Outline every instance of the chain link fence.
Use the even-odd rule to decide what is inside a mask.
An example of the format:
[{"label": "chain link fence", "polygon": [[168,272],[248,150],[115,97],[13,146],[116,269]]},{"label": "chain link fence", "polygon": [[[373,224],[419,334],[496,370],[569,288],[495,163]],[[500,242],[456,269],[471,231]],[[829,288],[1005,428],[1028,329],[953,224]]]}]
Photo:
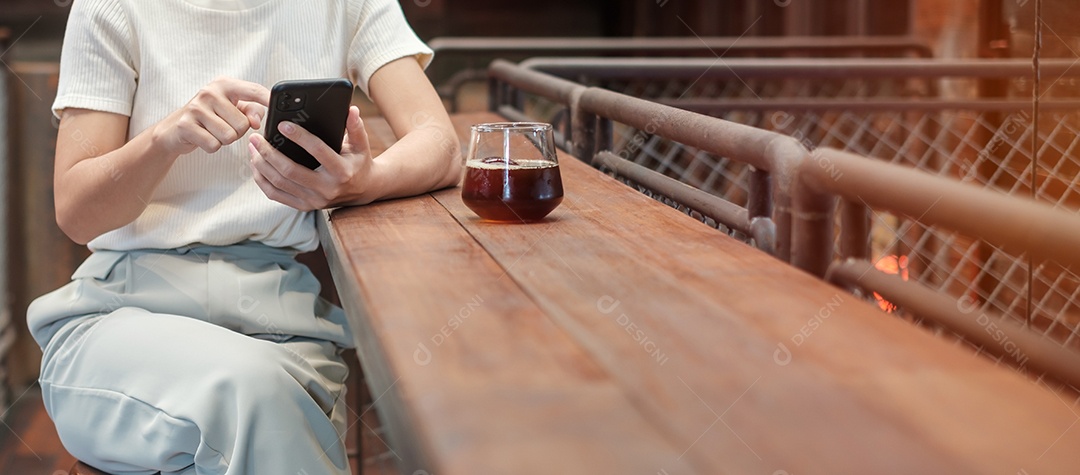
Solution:
[{"label": "chain link fence", "polygon": [[[878,68],[847,65],[849,77],[834,64],[803,62],[786,71],[733,62],[703,64],[697,72],[673,71],[671,77],[663,77],[663,64],[656,69],[641,68],[643,61],[604,75],[603,65],[555,67],[559,75],[589,86],[600,87],[792,136],[811,149],[826,146],[911,167],[1014,196],[1031,198],[1069,210],[1080,210],[1080,100],[1080,67],[1073,71],[1068,63],[1058,64],[1040,92],[1040,112],[1037,125],[1032,111],[1030,65],[1026,72],[1014,63],[1003,69],[959,62],[945,70],[920,71],[900,68],[892,78]],[[1080,271],[997,248],[979,239],[920,223],[918,218],[873,211],[871,218],[871,260],[877,268],[953,296],[989,330],[996,318],[1012,318],[1065,347],[1080,349]],[[612,148],[616,154],[743,207],[747,203],[750,166],[704,152],[622,124],[615,124]],[[527,114],[565,126],[565,106],[530,97],[523,104]],[[884,310],[919,321],[879,296],[867,295]],[[994,98],[978,97],[978,91],[995,86],[1004,93]],[[531,65],[542,72],[543,64]]]}]

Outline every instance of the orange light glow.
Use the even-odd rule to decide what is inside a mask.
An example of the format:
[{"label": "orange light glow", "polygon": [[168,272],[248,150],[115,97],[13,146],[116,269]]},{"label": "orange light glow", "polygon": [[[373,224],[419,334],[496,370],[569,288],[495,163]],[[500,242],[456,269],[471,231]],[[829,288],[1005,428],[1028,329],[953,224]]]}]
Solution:
[{"label": "orange light glow", "polygon": [[[908,264],[908,256],[902,256],[890,255],[882,258],[875,264],[875,268],[887,274],[899,275],[903,280],[907,281],[909,277]],[[892,313],[897,307],[874,291],[874,296],[880,308],[887,313]]]}]

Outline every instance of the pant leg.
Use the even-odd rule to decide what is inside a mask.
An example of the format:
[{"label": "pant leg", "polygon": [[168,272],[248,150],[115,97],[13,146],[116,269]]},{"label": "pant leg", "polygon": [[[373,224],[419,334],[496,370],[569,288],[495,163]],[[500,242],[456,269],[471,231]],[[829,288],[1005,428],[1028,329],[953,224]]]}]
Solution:
[{"label": "pant leg", "polygon": [[332,418],[341,397],[345,368],[331,343],[298,341],[282,344],[246,336],[200,320],[125,307],[102,316],[92,316],[69,324],[50,341],[41,375],[43,399],[64,444],[73,455],[104,470],[120,474],[150,474],[158,471],[190,473],[192,464],[196,475],[284,474],[337,475],[349,472],[344,447]]},{"label": "pant leg", "polygon": [[301,358],[322,376],[324,383],[332,394],[337,396],[331,410],[327,415],[339,436],[340,443],[345,444],[347,425],[347,416],[349,409],[347,405],[347,389],[346,380],[349,374],[349,369],[341,355],[343,349],[330,342],[302,337],[294,337],[285,342],[279,344],[284,350]]}]

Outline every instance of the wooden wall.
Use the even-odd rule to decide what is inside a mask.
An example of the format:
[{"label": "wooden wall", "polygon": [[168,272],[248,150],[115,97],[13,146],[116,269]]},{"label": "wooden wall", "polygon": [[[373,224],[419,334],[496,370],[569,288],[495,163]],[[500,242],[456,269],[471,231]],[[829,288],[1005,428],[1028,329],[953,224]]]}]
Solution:
[{"label": "wooden wall", "polygon": [[58,67],[56,63],[32,63],[21,62],[13,64],[7,80],[9,103],[9,158],[6,169],[8,193],[7,220],[7,260],[6,273],[12,318],[18,337],[15,348],[7,363],[14,388],[22,387],[36,379],[40,358],[40,350],[29,336],[25,321],[25,311],[32,299],[68,283],[73,270],[89,253],[87,249],[69,240],[56,225],[53,204],[52,172],[57,129],[49,107],[56,94]]},{"label": "wooden wall", "polygon": [[911,29],[913,0],[605,0],[590,2],[567,0],[547,0],[540,9],[536,3],[492,0],[403,0],[401,4],[412,24],[423,39],[441,36],[744,36],[873,34],[878,35],[908,34]]}]

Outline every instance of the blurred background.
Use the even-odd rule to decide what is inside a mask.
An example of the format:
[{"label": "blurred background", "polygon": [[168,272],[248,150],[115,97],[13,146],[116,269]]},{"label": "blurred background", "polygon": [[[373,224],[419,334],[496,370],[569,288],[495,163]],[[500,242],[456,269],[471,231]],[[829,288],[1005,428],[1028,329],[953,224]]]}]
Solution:
[{"label": "blurred background", "polygon": [[[448,37],[675,37],[908,36],[928,46],[934,58],[1032,58],[1035,0],[603,0],[584,2],[573,0],[547,0],[541,3],[498,0],[401,0],[401,6],[419,36],[425,40]],[[56,124],[49,110],[55,91],[61,42],[71,0],[0,0],[0,121],[0,192],[5,197],[0,214],[0,329],[0,410],[7,416],[8,408],[33,386],[41,353],[27,334],[24,308],[34,297],[63,285],[88,251],[70,242],[55,226],[52,211],[52,169]],[[1080,47],[1080,11],[1073,0],[1043,0],[1045,37],[1041,57],[1076,58]],[[494,57],[527,58],[528,54],[494,52],[440,57],[428,72],[439,86],[467,68],[481,68]],[[487,108],[482,82],[476,89],[464,89],[453,105],[460,110]],[[967,82],[951,93],[964,97],[984,93],[986,83]],[[0,427],[0,439],[9,435]]]}]

